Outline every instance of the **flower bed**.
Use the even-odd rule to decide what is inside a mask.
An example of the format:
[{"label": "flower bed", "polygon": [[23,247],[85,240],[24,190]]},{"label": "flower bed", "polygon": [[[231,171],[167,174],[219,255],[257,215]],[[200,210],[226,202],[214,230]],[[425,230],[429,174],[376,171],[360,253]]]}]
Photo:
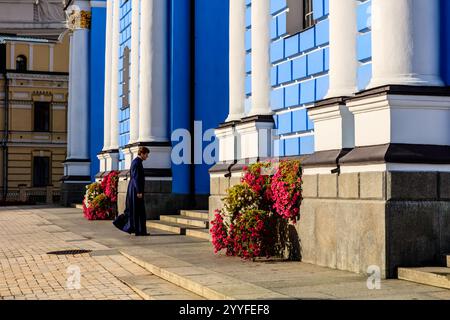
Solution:
[{"label": "flower bed", "polygon": [[211,232],[215,254],[225,249],[228,256],[238,256],[248,260],[258,257],[283,257],[289,242],[287,229],[289,224],[295,224],[300,218],[300,207],[302,199],[301,190],[302,181],[301,176],[302,172],[300,162],[296,160],[284,160],[279,163],[265,162],[257,163],[246,168],[241,183],[227,190],[227,196],[223,199],[224,203],[223,209],[216,211],[210,232]]},{"label": "flower bed", "polygon": [[106,220],[114,218],[116,210],[118,178],[118,171],[112,171],[102,179],[101,183],[96,182],[86,186],[86,193],[83,202],[83,212],[86,219],[91,220]]}]

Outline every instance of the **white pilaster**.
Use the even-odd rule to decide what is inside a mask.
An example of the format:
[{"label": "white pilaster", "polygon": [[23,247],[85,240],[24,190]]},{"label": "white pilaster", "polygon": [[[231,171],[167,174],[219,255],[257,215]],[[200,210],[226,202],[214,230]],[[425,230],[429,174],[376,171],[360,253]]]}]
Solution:
[{"label": "white pilaster", "polygon": [[250,112],[250,115],[267,115],[272,113],[270,107],[270,92],[271,88],[270,79],[270,69],[271,65],[270,58],[270,24],[271,20],[270,9],[270,0],[260,0],[256,1],[252,1],[251,11],[252,27],[252,104]]},{"label": "white pilaster", "polygon": [[167,16],[168,12],[166,0],[146,0],[141,2],[141,50],[144,54],[140,55],[140,81],[139,114],[139,142],[168,142],[168,87],[167,89],[168,63],[167,58],[168,54],[167,31]]},{"label": "white pilaster", "polygon": [[346,96],[351,96],[357,92],[357,67],[358,67],[356,50],[357,32],[357,0],[330,0],[329,5],[330,42],[329,45],[330,50],[329,65],[330,65],[329,72],[330,86],[326,98]]},{"label": "white pilaster", "polygon": [[407,85],[438,86],[443,85],[439,73],[439,31],[440,27],[439,20],[439,0],[372,0],[372,59],[373,77],[369,87],[376,87],[389,84]]},{"label": "white pilaster", "polygon": [[34,46],[33,44],[29,44],[29,49],[28,66],[28,70],[33,71],[34,69]]},{"label": "white pilaster", "polygon": [[112,41],[114,17],[113,4],[114,0],[108,0],[107,3],[106,44],[105,47],[105,77],[104,100],[104,142],[103,151],[106,151],[110,149],[111,141],[111,83],[112,61]]},{"label": "white pilaster", "polygon": [[[140,0],[132,0],[132,13],[131,36],[132,34],[131,43],[131,71],[130,78],[131,76],[130,97],[130,143],[133,143],[137,141],[139,137],[139,59],[140,17],[140,13],[139,8],[140,4]],[[130,167],[125,164],[126,168]]]},{"label": "white pilaster", "polygon": [[54,46],[52,43],[49,47],[49,71],[52,72],[54,71]]},{"label": "white pilaster", "polygon": [[113,18],[114,16],[112,31],[111,60],[111,119],[110,123],[111,127],[110,134],[110,144],[109,149],[114,150],[119,150],[119,110],[118,106],[119,100],[119,71],[120,29],[120,0],[114,0],[113,7]]},{"label": "white pilaster", "polygon": [[245,42],[246,20],[245,16],[246,10],[246,0],[235,0],[230,2],[230,11],[229,18],[230,22],[229,27],[229,105],[229,114],[226,122],[239,120],[243,117],[245,110],[245,80],[246,72],[245,67],[246,55]]}]

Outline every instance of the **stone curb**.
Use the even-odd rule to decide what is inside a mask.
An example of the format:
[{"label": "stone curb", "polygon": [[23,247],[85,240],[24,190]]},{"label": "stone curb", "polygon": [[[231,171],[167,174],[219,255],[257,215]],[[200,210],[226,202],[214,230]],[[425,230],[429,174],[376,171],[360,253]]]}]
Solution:
[{"label": "stone curb", "polygon": [[[120,250],[121,254],[150,272],[155,275],[184,289],[209,300],[242,300],[273,299],[291,299],[289,297],[267,289],[200,267],[196,267],[188,263],[150,250],[146,251],[147,253],[151,252],[152,254],[142,257],[136,254]],[[171,267],[164,267],[164,262]],[[157,261],[161,263],[153,262],[148,261]]]}]

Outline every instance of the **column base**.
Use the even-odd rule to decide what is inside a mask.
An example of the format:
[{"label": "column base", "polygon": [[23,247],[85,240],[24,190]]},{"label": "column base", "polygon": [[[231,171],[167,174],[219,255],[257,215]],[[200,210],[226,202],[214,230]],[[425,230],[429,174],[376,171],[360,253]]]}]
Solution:
[{"label": "column base", "polygon": [[146,147],[150,150],[150,154],[148,159],[142,163],[145,169],[170,169],[172,165],[171,156],[172,148],[170,142],[140,142],[128,145],[123,148],[127,150],[127,158],[131,166],[131,162],[138,154],[139,147]]},{"label": "column base", "polygon": [[230,121],[232,122],[227,122],[220,125],[215,131],[216,138],[219,140],[219,161],[224,162],[233,162],[237,157],[237,141],[236,124],[240,123],[240,121]]},{"label": "column base", "polygon": [[112,171],[116,171],[119,170],[119,150],[115,149],[111,149],[113,150],[109,150],[103,151],[97,155],[98,160],[99,158],[100,164],[100,172],[96,175],[96,179],[101,179],[104,174]]},{"label": "column base", "polygon": [[346,104],[350,112],[354,114],[355,128],[355,146],[359,147],[385,144],[389,143],[406,144],[439,145],[450,146],[450,136],[448,130],[450,114],[450,89],[446,87],[423,87],[388,85],[358,93],[354,98],[347,100]]},{"label": "column base", "polygon": [[308,108],[308,114],[310,118],[314,123],[315,133],[315,151],[333,150],[345,148],[353,148],[355,144],[354,127],[354,116],[348,109],[345,102],[350,98],[346,97],[337,97],[323,100],[315,103],[312,107]]},{"label": "column base", "polygon": [[254,158],[255,159],[271,157],[272,155],[272,143],[273,139],[272,132],[274,128],[274,120],[272,115],[266,115],[262,116],[253,116],[242,119],[240,123],[236,125],[237,143],[236,159]]}]

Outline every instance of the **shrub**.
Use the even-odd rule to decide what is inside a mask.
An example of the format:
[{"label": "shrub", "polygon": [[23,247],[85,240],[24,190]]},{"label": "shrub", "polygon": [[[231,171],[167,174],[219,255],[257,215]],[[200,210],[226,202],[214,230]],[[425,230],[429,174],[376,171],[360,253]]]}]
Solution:
[{"label": "shrub", "polygon": [[301,184],[302,185],[300,161],[294,160],[288,161],[280,161],[278,169],[272,179],[271,188],[272,192],[273,208],[279,215],[295,224],[300,217],[300,207],[302,199],[301,191],[302,192]]},{"label": "shrub", "polygon": [[[212,240],[215,253],[225,249],[228,256],[237,256],[247,259],[259,257],[283,256],[288,242],[288,222],[294,223],[299,219],[301,199],[301,168],[299,160],[282,161],[275,169],[272,162],[257,163],[246,168],[241,183],[227,190],[227,195],[223,200],[223,210],[216,211],[211,230]],[[270,175],[275,171],[274,177]]]},{"label": "shrub", "polygon": [[102,179],[101,183],[96,182],[86,186],[86,192],[83,201],[83,212],[86,219],[91,220],[105,220],[113,218],[114,216],[117,199],[118,173],[117,171],[112,171]]}]

